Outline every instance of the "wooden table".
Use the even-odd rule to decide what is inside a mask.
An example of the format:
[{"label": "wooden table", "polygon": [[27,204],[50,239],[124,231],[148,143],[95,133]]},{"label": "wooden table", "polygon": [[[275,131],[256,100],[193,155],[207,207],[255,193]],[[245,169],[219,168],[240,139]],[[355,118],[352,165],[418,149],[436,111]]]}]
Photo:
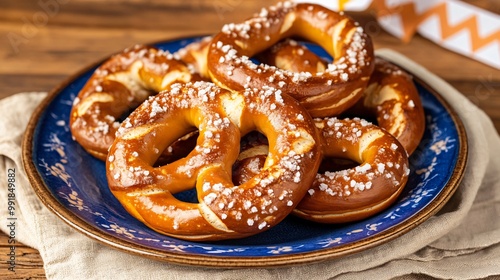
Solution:
[{"label": "wooden table", "polygon": [[[272,2],[268,0],[245,1],[241,0],[172,0],[168,1],[156,0],[143,1],[135,0],[70,0],[22,1],[4,0],[0,2],[0,99],[19,92],[32,91],[49,91],[79,69],[122,49],[138,43],[145,43],[191,35],[210,34],[217,32],[224,23],[241,21]],[[391,48],[416,61],[450,83],[487,113],[492,119],[498,131],[500,131],[500,71],[460,55],[450,52],[419,36],[414,37],[410,43],[403,43],[383,31],[377,24],[369,11],[361,13],[351,13],[369,32],[373,39],[376,48]],[[45,278],[42,259],[36,250],[17,243],[16,274],[8,272],[4,258],[8,250],[8,237],[0,232],[0,279],[40,279]],[[500,1],[480,0],[478,1],[465,1],[497,13],[500,13]]]}]

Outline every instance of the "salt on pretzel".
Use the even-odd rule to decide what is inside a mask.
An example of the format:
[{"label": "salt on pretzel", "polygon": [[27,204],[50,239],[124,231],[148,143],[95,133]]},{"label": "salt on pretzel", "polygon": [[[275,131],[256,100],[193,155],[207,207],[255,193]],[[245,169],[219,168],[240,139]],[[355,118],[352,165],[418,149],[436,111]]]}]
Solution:
[{"label": "salt on pretzel", "polygon": [[305,46],[292,39],[287,39],[277,43],[270,48],[258,55],[258,59],[263,63],[278,67],[278,68],[294,72],[301,72],[320,73],[326,71],[327,64],[323,59],[310,50]]},{"label": "salt on pretzel", "polygon": [[192,80],[192,75],[184,63],[174,58],[172,54],[150,46],[137,45],[113,56],[98,67],[79,93],[74,101],[70,116],[70,129],[74,138],[87,152],[100,159],[105,160],[109,148],[115,138],[115,134],[120,124],[119,120],[125,114],[137,106],[149,96],[167,88],[175,82],[187,82]]},{"label": "salt on pretzel", "polygon": [[375,69],[370,79],[369,84],[363,94],[363,98],[356,105],[348,110],[347,114],[370,117],[375,115],[378,126],[383,128],[396,137],[410,155],[416,150],[423,136],[425,129],[425,116],[421,100],[411,75],[399,67],[381,58],[376,58],[375,63]]},{"label": "salt on pretzel", "polygon": [[[321,117],[339,114],[359,100],[373,70],[373,46],[370,38],[355,21],[343,14],[337,13],[315,4],[298,4],[291,2],[283,2],[264,10],[241,24],[228,24],[223,27],[221,32],[214,36],[208,51],[208,71],[213,81],[218,85],[225,88],[236,90],[241,90],[245,88],[260,88],[265,85],[283,90],[299,101],[313,117]],[[333,62],[328,64],[324,72],[317,73],[288,71],[264,64],[255,64],[250,58],[262,51],[267,49],[281,40],[294,36],[298,36],[319,44],[334,58]]]},{"label": "salt on pretzel", "polygon": [[[425,117],[422,103],[412,77],[405,71],[399,67],[381,58],[376,57],[375,62],[375,68],[370,78],[368,85],[363,93],[363,97],[352,107],[346,111],[346,115],[367,118],[376,118],[377,125],[385,129],[399,140],[409,154],[413,153],[418,146],[425,130]],[[293,71],[314,71],[314,67],[321,68],[327,65],[324,60],[308,49],[294,41],[283,41],[260,56],[265,63]]]},{"label": "salt on pretzel", "polygon": [[[358,163],[355,167],[322,173],[318,173],[308,193],[293,212],[297,216],[317,222],[326,223],[340,223],[351,222],[363,219],[378,213],[393,203],[397,198],[406,184],[409,173],[408,159],[405,150],[395,138],[384,130],[364,120],[356,118],[350,119],[324,118],[326,119],[316,119],[315,123],[320,133],[325,158],[346,159]],[[233,179],[238,183],[244,182],[259,172],[263,164],[262,159],[267,156],[266,143],[258,137],[246,138],[247,142],[243,147],[233,173]]]},{"label": "salt on pretzel", "polygon": [[[174,237],[189,240],[217,240],[244,237],[264,231],[277,224],[290,213],[304,196],[313,180],[321,158],[320,146],[317,142],[317,133],[312,120],[305,110],[292,98],[278,90],[270,88],[231,92],[206,82],[173,85],[170,89],[148,99],[123,122],[110,149],[106,168],[109,188],[129,213],[156,231]],[[261,172],[242,185],[236,186],[231,182],[231,166],[238,156],[240,136],[255,130],[262,132],[269,140],[269,153]],[[196,147],[188,156],[165,166],[153,167],[161,151],[193,127],[200,129]],[[175,199],[174,194],[196,187],[198,203],[189,203]]]},{"label": "salt on pretzel", "polygon": [[390,206],[397,198],[406,184],[410,172],[407,154],[397,139],[384,130],[362,119],[347,119],[327,118],[314,121],[320,132],[324,147],[323,151],[325,157],[349,159],[360,164],[355,167],[343,170],[318,174],[308,193],[294,211],[295,215],[312,221],[324,223],[342,223],[356,221],[372,216]]}]

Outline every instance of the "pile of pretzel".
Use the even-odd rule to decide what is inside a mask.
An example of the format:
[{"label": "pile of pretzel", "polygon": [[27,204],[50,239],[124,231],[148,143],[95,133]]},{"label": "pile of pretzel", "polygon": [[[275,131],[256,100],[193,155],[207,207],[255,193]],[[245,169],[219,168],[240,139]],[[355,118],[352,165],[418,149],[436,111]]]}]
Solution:
[{"label": "pile of pretzel", "polygon": [[[178,238],[197,241],[242,238],[268,230],[290,214],[320,223],[346,223],[366,218],[383,210],[396,200],[406,183],[410,172],[408,157],[417,147],[424,132],[424,117],[422,105],[411,77],[398,67],[375,57],[371,40],[359,25],[346,15],[329,10],[319,5],[282,2],[261,11],[242,23],[225,25],[219,33],[191,44],[174,54],[149,46],[136,46],[115,55],[98,68],[75,99],[70,118],[71,135],[93,156],[106,161],[106,173],[110,190],[130,214],[158,232]],[[292,39],[296,37],[316,43],[332,56],[333,61],[327,61]],[[176,195],[196,188],[197,203],[181,201]]]}]

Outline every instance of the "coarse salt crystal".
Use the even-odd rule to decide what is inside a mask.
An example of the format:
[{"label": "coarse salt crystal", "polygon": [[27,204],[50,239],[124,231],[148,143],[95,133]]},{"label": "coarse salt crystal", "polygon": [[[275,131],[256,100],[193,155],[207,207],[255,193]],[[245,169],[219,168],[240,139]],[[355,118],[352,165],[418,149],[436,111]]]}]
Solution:
[{"label": "coarse salt crystal", "polygon": [[211,187],[210,183],[206,182],[202,185],[202,188],[203,192],[206,192],[211,189]]},{"label": "coarse salt crystal", "polygon": [[267,224],[264,220],[263,222],[258,225],[258,227],[260,230],[264,228]]},{"label": "coarse salt crystal", "polygon": [[377,170],[381,173],[383,173],[385,170],[385,164],[381,163],[378,163],[377,166]]},{"label": "coarse salt crystal", "polygon": [[214,193],[210,193],[206,196],[205,196],[203,200],[204,200],[205,204],[210,205],[217,197],[218,196]]}]

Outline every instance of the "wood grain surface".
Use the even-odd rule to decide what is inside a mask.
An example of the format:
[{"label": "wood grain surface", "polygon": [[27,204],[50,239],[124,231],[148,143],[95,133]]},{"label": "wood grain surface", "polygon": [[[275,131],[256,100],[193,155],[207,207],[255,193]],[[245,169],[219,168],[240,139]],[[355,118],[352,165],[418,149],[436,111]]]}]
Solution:
[{"label": "wood grain surface", "polygon": [[[193,35],[214,34],[226,23],[242,21],[269,4],[277,1],[261,0],[250,1],[236,0],[145,0],[51,0],[29,1],[1,0],[0,5],[0,100],[18,92],[35,91],[49,91],[80,69],[125,48],[138,43],[145,43]],[[408,43],[403,43],[382,30],[373,17],[370,11],[358,13],[350,13],[372,36],[376,49],[389,48],[399,52],[422,65],[451,84],[489,115],[500,132],[500,71],[455,53],[448,51],[417,35]],[[0,279],[44,279],[43,261],[36,250],[18,243],[16,245],[16,273],[9,272],[6,257],[9,252],[8,237],[0,232]],[[499,14],[500,12],[500,1],[477,0],[479,1],[464,1]]]}]

